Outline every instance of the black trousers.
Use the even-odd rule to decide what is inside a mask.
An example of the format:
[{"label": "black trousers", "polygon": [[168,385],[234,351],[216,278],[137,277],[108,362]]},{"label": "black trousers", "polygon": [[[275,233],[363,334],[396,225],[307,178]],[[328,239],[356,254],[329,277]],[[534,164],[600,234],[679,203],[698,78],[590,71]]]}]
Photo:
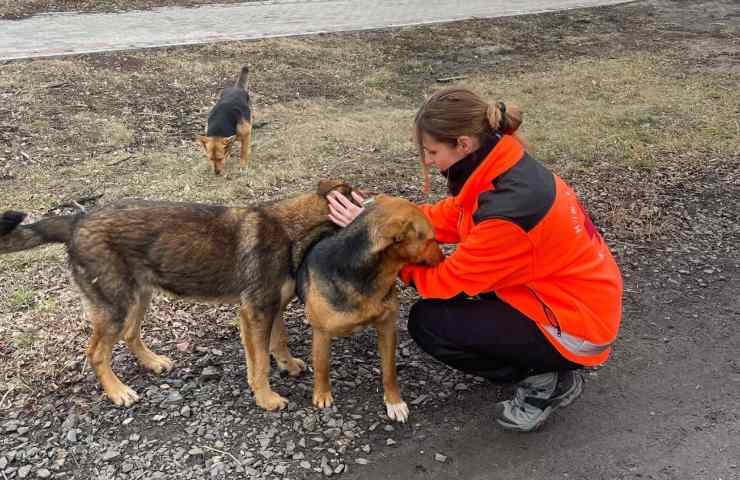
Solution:
[{"label": "black trousers", "polygon": [[421,300],[412,306],[409,316],[408,329],[411,336],[423,350],[438,360],[456,369],[485,378],[497,383],[517,382],[528,376],[546,372],[574,370],[583,367],[566,359],[555,349],[533,321],[494,295],[487,293],[486,298],[476,299],[460,296],[448,300],[430,299]]}]

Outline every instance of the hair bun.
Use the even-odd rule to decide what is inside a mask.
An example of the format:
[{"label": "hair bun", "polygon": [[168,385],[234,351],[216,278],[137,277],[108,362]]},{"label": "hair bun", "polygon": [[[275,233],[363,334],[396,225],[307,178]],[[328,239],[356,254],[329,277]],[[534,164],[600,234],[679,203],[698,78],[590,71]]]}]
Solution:
[{"label": "hair bun", "polygon": [[505,134],[513,134],[519,127],[522,121],[522,114],[520,109],[515,105],[507,106],[503,101],[498,101],[495,103],[489,104],[487,110],[487,116],[491,128]]}]

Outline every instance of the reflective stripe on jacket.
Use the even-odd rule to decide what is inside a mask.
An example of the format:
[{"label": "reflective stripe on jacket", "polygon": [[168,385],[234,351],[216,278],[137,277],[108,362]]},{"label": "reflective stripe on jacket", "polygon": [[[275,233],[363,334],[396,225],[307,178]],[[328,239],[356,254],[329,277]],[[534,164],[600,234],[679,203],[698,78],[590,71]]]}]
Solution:
[{"label": "reflective stripe on jacket", "polygon": [[470,176],[457,196],[447,198],[434,205],[421,205],[422,209],[434,226],[437,240],[442,243],[458,243],[457,249],[435,268],[408,264],[401,272],[403,282],[413,281],[421,296],[427,298],[451,298],[463,292],[470,296],[491,292],[535,321],[545,335],[564,357],[583,365],[598,365],[606,360],[617,334],[621,317],[622,279],[619,269],[608,248],[569,186],[526,153],[516,138],[505,134]]}]

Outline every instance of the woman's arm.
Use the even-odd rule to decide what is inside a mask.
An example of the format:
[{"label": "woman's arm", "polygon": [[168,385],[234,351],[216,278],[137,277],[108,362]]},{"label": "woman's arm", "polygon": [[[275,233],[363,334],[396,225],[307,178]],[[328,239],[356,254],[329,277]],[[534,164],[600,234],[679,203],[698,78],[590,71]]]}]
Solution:
[{"label": "woman's arm", "polygon": [[440,243],[453,244],[458,243],[460,239],[457,227],[461,212],[460,208],[455,205],[453,197],[448,197],[434,204],[424,204],[419,206],[432,224],[435,231],[435,239]]},{"label": "woman's arm", "polygon": [[534,266],[533,247],[528,237],[519,227],[505,220],[489,220],[476,225],[452,255],[435,267],[426,267],[418,265],[406,265],[400,273],[401,280],[406,284],[413,282],[421,296],[425,298],[451,298],[463,292],[472,296],[508,286],[522,284],[532,280]]}]

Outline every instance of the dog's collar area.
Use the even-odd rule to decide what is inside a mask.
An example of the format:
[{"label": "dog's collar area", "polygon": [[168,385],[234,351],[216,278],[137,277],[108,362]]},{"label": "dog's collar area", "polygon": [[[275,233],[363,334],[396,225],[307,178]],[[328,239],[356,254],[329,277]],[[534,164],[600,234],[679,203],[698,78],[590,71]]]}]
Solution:
[{"label": "dog's collar area", "polygon": [[375,198],[369,198],[364,200],[363,199],[362,206],[364,207],[369,205],[375,202]]}]

